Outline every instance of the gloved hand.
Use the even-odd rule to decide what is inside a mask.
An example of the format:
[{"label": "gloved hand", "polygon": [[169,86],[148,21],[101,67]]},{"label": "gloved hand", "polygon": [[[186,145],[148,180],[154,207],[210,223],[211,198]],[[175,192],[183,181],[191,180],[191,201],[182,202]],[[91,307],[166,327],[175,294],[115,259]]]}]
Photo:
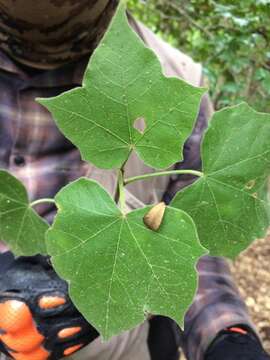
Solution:
[{"label": "gloved hand", "polygon": [[265,352],[256,336],[252,332],[244,331],[242,333],[237,331],[232,331],[228,329],[221,332],[210,346],[205,356],[205,360],[270,360],[270,356]]},{"label": "gloved hand", "polygon": [[74,306],[68,296],[67,289],[67,283],[59,278],[52,268],[47,258],[41,256],[13,258],[10,253],[0,254],[0,351],[17,360],[56,360],[75,352],[94,340],[98,335],[97,331],[86,321]]}]

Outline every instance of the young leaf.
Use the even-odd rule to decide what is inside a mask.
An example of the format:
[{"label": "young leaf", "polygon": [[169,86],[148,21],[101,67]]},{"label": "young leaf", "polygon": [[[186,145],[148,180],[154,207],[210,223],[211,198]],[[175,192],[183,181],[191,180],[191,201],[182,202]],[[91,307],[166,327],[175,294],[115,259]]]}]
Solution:
[{"label": "young leaf", "polygon": [[48,250],[52,258],[53,265],[57,272],[70,283],[70,295],[74,303],[90,323],[97,328],[105,339],[131,328],[142,322],[149,313],[160,314],[169,316],[182,324],[184,315],[192,300],[197,287],[197,276],[195,265],[199,257],[206,253],[199,243],[195,227],[191,218],[182,211],[168,207],[161,225],[158,231],[152,231],[144,225],[143,218],[150,208],[139,209],[126,215],[122,214],[108,193],[96,182],[82,178],[62,189],[56,196],[56,200],[59,210],[52,228],[48,231],[47,242]]},{"label": "young leaf", "polygon": [[[106,34],[91,58],[84,77],[82,87],[66,92],[54,98],[38,100],[50,110],[59,128],[79,149],[83,158],[101,168],[120,168],[128,158],[131,151],[135,150],[142,160],[151,167],[158,168],[165,168],[181,159],[183,143],[191,132],[198,110],[199,102],[205,89],[194,87],[176,78],[168,78],[163,75],[159,61],[152,51],[146,47],[130,27],[127,20],[124,6],[121,2]],[[141,132],[136,129],[138,119],[144,120],[146,128]]]},{"label": "young leaf", "polygon": [[45,239],[45,233],[48,228],[48,224],[30,207],[26,190],[20,181],[7,172],[0,169],[0,240],[6,242],[9,246],[14,254],[18,256],[29,256],[37,254],[46,254]]},{"label": "young leaf", "polygon": [[265,182],[270,173],[270,115],[256,112],[246,104],[242,104],[215,113],[203,141],[202,148],[202,156],[204,176],[193,184],[177,194],[171,205],[185,211],[191,215],[197,227],[201,243],[210,250],[210,255],[235,257],[243,250],[256,238],[264,236],[266,230],[269,224],[269,219],[265,197],[261,195]]}]

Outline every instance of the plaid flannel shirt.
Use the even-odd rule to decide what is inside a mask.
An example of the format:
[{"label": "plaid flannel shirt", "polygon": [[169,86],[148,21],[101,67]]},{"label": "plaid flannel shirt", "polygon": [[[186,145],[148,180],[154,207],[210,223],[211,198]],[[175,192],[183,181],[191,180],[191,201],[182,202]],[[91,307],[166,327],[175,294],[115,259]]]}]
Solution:
[{"label": "plaid flannel shirt", "polygon": [[[79,177],[87,175],[88,167],[81,159],[78,151],[58,130],[49,113],[34,100],[38,97],[48,97],[56,95],[75,86],[80,85],[87,60],[83,59],[75,64],[69,64],[57,70],[27,72],[3,53],[1,51],[0,59],[0,168],[6,169],[23,182],[27,188],[30,200],[47,197],[53,197],[63,186]],[[200,275],[199,288],[193,303],[186,316],[184,333],[181,333],[181,345],[189,359],[196,360],[202,360],[205,351],[218,332],[226,327],[241,323],[253,327],[247,313],[246,308],[233,283],[228,266],[223,259],[205,256],[199,261],[198,270]],[[191,167],[196,168],[200,167],[199,146],[202,134],[206,121],[206,111],[202,102],[198,121],[192,137],[185,148],[186,154],[186,160],[177,167]],[[171,179],[165,198],[168,202],[173,193],[190,182],[190,178],[179,177]],[[43,216],[50,220],[54,217],[54,209],[52,205],[40,205],[37,210]],[[123,360],[128,358],[121,356]]]}]

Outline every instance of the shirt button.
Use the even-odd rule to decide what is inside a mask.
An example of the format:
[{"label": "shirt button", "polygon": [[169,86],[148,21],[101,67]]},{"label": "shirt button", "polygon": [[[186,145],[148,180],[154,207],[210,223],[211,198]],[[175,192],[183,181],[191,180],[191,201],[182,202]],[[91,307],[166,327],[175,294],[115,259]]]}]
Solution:
[{"label": "shirt button", "polygon": [[13,160],[15,165],[18,166],[24,166],[25,164],[25,159],[24,157],[20,155],[16,155]]}]

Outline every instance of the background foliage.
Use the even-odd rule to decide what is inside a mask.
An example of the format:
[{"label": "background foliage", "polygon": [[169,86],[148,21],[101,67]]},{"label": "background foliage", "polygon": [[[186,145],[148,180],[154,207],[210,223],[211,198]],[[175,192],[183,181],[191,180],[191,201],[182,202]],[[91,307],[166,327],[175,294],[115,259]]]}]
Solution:
[{"label": "background foliage", "polygon": [[260,111],[270,111],[270,8],[270,0],[215,0],[128,0],[129,7],[133,14],[158,34],[173,45],[203,64],[205,72],[209,80],[210,91],[215,107],[219,109],[227,105],[232,105],[244,100]]}]

